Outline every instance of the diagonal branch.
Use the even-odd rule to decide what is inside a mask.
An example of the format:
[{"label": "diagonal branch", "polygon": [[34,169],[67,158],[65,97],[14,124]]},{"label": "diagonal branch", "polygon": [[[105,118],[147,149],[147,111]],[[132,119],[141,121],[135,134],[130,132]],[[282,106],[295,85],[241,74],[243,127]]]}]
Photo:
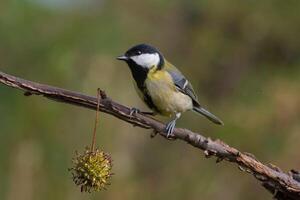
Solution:
[{"label": "diagonal branch", "polygon": [[[282,172],[278,167],[270,164],[266,165],[257,160],[254,156],[248,153],[244,153],[228,145],[220,140],[214,140],[205,137],[198,133],[195,133],[186,129],[176,128],[174,131],[174,139],[178,139],[184,141],[197,148],[203,150],[206,157],[216,156],[218,162],[225,160],[237,164],[240,170],[247,172],[253,175],[266,189],[272,193],[275,199],[294,199],[292,200],[300,199],[300,173],[292,169],[289,173]],[[4,73],[0,71],[0,83],[1,83],[10,87],[19,89],[25,92],[24,96],[37,95],[41,95],[49,99],[95,110],[97,107],[97,98],[74,92],[56,87],[37,83],[26,80],[10,75]],[[157,120],[145,115],[138,113],[134,116],[130,116],[130,108],[117,103],[107,97],[105,93],[102,90],[101,99],[99,106],[100,111],[114,116],[135,126],[147,129],[152,129],[156,135],[156,133],[166,138],[166,134],[164,132],[165,125]]]}]

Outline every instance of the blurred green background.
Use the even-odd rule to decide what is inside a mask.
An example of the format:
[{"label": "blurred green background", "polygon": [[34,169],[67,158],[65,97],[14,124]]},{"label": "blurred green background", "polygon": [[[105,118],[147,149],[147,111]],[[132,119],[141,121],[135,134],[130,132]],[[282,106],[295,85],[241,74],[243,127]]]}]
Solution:
[{"label": "blurred green background", "polygon": [[[226,122],[224,127],[215,126],[207,120],[192,113],[185,113],[177,125],[205,134],[212,138],[219,138],[243,151],[251,152],[266,163],[271,162],[285,170],[300,168],[299,144],[300,136],[300,1],[294,0],[228,1],[180,0],[161,1],[113,0],[0,0],[0,70],[20,77],[85,93],[95,96],[97,87],[105,90],[110,97],[123,104],[147,110],[134,91],[128,67],[114,58],[133,45],[144,42],[158,47],[170,61],[178,67],[192,82],[202,104]],[[39,97],[25,97],[19,91],[0,85],[0,200],[36,200],[127,199],[133,200],[172,199],[226,199],[230,200],[271,199],[271,195],[260,186],[253,177],[239,171],[237,167],[225,162],[216,165],[214,159],[205,159],[202,152],[182,142],[170,142],[158,137],[150,140],[148,130],[137,128],[105,114],[101,114],[97,138],[98,146],[111,153],[114,161],[112,184],[106,191],[90,194],[80,193],[80,189],[74,185],[68,172],[75,150],[81,151],[90,143],[95,113],[86,109],[58,103]]]}]

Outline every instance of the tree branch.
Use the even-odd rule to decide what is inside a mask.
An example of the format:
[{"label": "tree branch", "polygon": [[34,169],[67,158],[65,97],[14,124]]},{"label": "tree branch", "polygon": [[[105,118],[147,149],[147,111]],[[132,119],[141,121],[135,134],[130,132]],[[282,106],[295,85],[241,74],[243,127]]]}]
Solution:
[{"label": "tree branch", "polygon": [[[248,153],[243,153],[236,149],[219,140],[214,140],[205,137],[198,133],[195,133],[189,130],[180,128],[176,128],[174,131],[174,139],[178,139],[186,142],[191,145],[204,151],[204,153],[207,158],[213,156],[217,157],[217,162],[224,160],[237,164],[240,170],[247,172],[253,175],[266,189],[272,193],[275,199],[291,199],[293,200],[300,199],[300,173],[294,170],[285,173],[277,167],[271,164],[266,165],[257,160],[254,156]],[[25,92],[24,96],[37,95],[41,95],[49,99],[95,110],[97,107],[97,98],[59,88],[47,85],[37,83],[26,80],[0,72],[0,83],[4,84],[10,87],[19,89]],[[134,116],[130,116],[130,108],[117,103],[107,97],[105,93],[102,90],[101,99],[99,106],[100,111],[114,116],[135,126],[147,129],[152,129],[155,134],[158,133],[166,139],[166,135],[164,132],[165,125],[157,120],[145,115],[138,113]]]}]

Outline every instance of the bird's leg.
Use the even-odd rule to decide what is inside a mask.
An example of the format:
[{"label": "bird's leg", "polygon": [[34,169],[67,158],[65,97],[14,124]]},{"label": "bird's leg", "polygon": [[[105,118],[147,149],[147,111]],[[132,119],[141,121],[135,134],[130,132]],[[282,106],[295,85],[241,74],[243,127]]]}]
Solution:
[{"label": "bird's leg", "polygon": [[137,113],[140,113],[140,110],[138,108],[132,107],[130,110],[129,116],[130,115],[131,116]]},{"label": "bird's leg", "polygon": [[175,129],[177,119],[179,119],[181,115],[181,113],[176,113],[175,118],[166,124],[166,126],[165,130],[167,134],[167,138],[170,138],[171,135],[173,135],[174,127]]},{"label": "bird's leg", "polygon": [[147,112],[141,111],[137,108],[133,107],[130,109],[130,111],[129,115],[131,116],[137,113],[139,113],[147,115],[152,115],[152,116],[156,114],[153,112]]}]

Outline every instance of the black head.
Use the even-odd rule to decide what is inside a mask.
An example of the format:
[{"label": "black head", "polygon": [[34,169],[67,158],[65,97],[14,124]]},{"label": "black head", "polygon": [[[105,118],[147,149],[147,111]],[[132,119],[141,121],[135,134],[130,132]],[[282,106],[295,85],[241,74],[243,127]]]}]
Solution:
[{"label": "black head", "polygon": [[125,54],[121,56],[117,57],[117,59],[122,60],[127,62],[130,67],[133,67],[134,64],[136,67],[140,67],[149,69],[153,67],[154,66],[156,66],[161,69],[164,63],[164,59],[162,55],[159,51],[159,50],[154,47],[150,45],[144,44],[140,44],[135,46],[134,46],[127,50]]},{"label": "black head", "polygon": [[143,54],[151,54],[160,53],[155,47],[145,44],[140,44],[135,46],[134,46],[129,49],[125,54],[125,55],[129,57]]}]

